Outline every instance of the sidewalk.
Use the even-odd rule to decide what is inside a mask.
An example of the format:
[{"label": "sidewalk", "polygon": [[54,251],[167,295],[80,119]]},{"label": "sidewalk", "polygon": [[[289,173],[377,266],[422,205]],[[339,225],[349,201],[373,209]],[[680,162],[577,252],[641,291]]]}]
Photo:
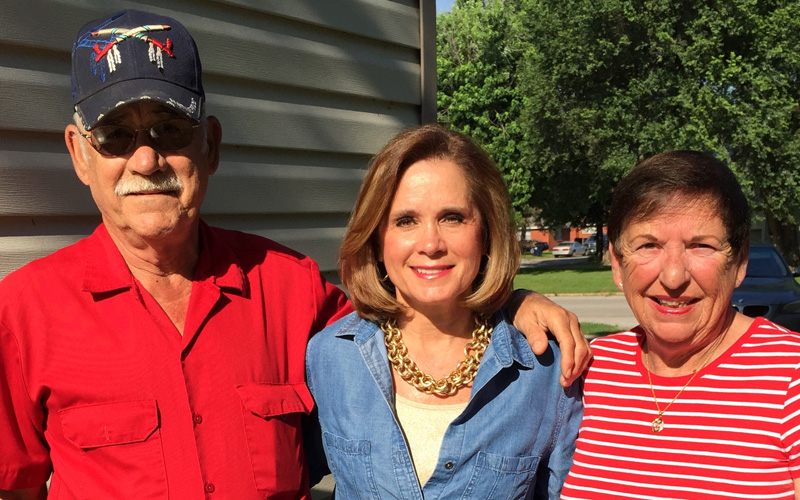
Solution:
[{"label": "sidewalk", "polygon": [[556,295],[547,297],[562,307],[576,314],[581,322],[591,322],[617,326],[623,329],[632,328],[638,324],[623,294],[615,295]]}]

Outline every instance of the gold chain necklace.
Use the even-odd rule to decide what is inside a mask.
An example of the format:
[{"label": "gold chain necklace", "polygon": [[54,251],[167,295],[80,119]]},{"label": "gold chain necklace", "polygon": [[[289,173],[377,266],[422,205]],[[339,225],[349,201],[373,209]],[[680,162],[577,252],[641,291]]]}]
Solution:
[{"label": "gold chain necklace", "polygon": [[649,384],[658,415],[651,423],[651,430],[656,434],[662,431],[664,427],[663,415],[672,405],[684,391],[697,375],[709,362],[714,353],[721,344],[724,337],[727,331],[717,339],[714,345],[709,351],[698,368],[693,371],[691,376],[677,394],[663,410],[660,409],[651,378],[651,373],[649,367],[649,361],[648,352],[644,352],[645,369],[647,373]]},{"label": "gold chain necklace", "polygon": [[402,339],[402,332],[397,328],[395,319],[390,319],[381,323],[381,329],[385,335],[385,341],[389,361],[400,377],[418,390],[427,394],[433,394],[447,396],[455,394],[457,390],[473,381],[484,353],[490,342],[493,329],[486,318],[479,316],[475,318],[476,327],[473,331],[472,340],[464,347],[465,359],[459,363],[453,372],[446,377],[438,380],[421,371],[415,362],[409,357],[407,349]]}]

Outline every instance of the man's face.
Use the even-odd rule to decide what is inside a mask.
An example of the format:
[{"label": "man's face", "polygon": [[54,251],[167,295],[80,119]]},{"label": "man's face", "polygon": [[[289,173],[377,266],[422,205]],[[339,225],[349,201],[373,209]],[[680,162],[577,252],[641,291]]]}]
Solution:
[{"label": "man's face", "polygon": [[[73,125],[66,127],[65,136],[77,175],[90,189],[94,200],[110,233],[117,238],[126,238],[131,241],[177,237],[188,238],[196,225],[199,209],[205,195],[209,176],[214,173],[218,165],[218,151],[221,135],[219,122],[211,116],[205,125],[195,129],[190,143],[184,148],[174,151],[161,151],[146,130],[138,130],[133,148],[122,156],[106,157],[97,152],[86,138],[81,136],[84,131]],[[148,129],[154,125],[179,116],[168,108],[152,102],[142,101],[118,108],[102,120],[99,125],[123,125],[133,129]]]}]

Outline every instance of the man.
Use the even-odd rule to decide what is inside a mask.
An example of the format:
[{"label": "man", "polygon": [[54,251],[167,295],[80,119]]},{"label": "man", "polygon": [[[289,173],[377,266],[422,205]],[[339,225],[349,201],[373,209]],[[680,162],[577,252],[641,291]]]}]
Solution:
[{"label": "man", "polygon": [[[103,20],[91,21],[80,30],[71,55],[75,123],[66,126],[65,139],[77,176],[88,187],[104,221],[91,236],[10,274],[0,285],[0,485],[0,498],[46,498],[45,483],[52,472],[50,489],[54,497],[66,499],[310,498],[303,431],[316,429],[313,424],[302,425],[314,406],[302,375],[307,337],[352,310],[342,291],[323,280],[314,261],[275,243],[252,235],[210,227],[201,221],[198,214],[210,177],[218,168],[222,126],[216,118],[205,116],[200,62],[192,36],[174,19],[138,11],[125,11]],[[553,329],[566,332],[567,351],[572,348],[568,323],[576,319],[545,303],[540,316],[552,319]],[[542,333],[534,317],[526,329]]]}]

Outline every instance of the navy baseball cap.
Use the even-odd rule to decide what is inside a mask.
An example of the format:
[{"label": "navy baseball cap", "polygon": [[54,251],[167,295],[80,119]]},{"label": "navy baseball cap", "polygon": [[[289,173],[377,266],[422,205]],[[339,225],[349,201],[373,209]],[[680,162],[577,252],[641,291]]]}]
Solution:
[{"label": "navy baseball cap", "polygon": [[135,10],[125,10],[108,18],[91,21],[80,29],[72,50],[72,97],[75,108],[87,130],[92,129],[105,116],[117,107],[143,100],[151,100],[165,105],[194,121],[199,121],[204,103],[204,92],[201,79],[201,63],[195,42],[186,29],[176,20],[168,17]]}]

